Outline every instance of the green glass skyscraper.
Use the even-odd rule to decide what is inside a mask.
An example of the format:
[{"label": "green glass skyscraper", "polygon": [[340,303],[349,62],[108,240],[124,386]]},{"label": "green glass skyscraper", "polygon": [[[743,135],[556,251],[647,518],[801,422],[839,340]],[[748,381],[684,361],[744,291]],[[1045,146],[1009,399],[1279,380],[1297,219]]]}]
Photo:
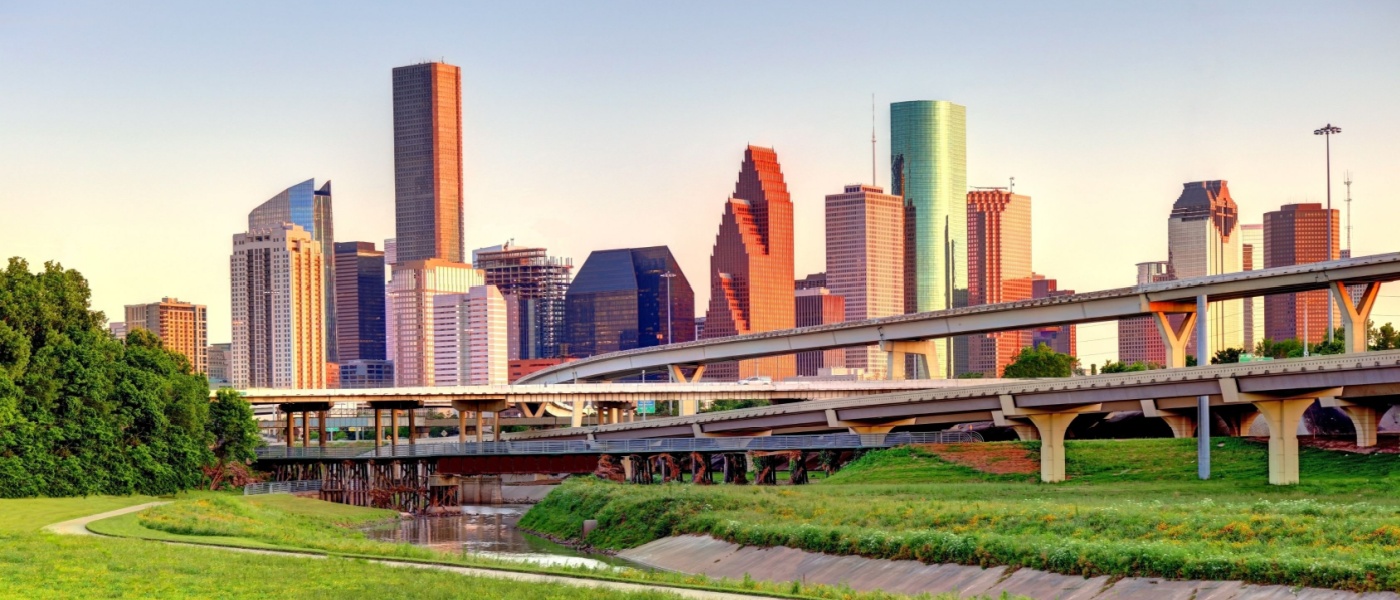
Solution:
[{"label": "green glass skyscraper", "polygon": [[[931,311],[967,305],[966,196],[966,108],[948,101],[908,101],[891,104],[891,147],[892,193],[903,197],[905,205],[905,311],[910,313]],[[966,344],[955,344],[951,354],[946,340],[939,340],[937,360],[930,360],[931,377],[948,377],[966,363],[965,352],[955,351]]]}]

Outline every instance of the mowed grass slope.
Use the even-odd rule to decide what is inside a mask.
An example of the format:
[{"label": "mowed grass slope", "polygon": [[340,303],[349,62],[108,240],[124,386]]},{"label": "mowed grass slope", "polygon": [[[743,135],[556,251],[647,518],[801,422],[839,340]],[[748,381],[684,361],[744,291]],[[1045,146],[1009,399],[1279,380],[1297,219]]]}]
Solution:
[{"label": "mowed grass slope", "polygon": [[[822,484],[790,487],[689,486],[636,486],[575,479],[556,491],[522,519],[522,526],[559,535],[576,535],[584,518],[598,518],[600,526],[586,541],[607,548],[630,547],[678,533],[701,533],[746,545],[782,545],[820,552],[941,563],[1023,566],[1070,574],[1134,575],[1245,581],[1358,590],[1400,589],[1400,456],[1347,454],[1305,449],[1301,459],[1302,486],[1268,486],[1266,447],[1253,441],[1221,438],[1215,440],[1212,481],[1196,480],[1194,440],[1070,441],[1067,451],[1070,483],[1040,484],[1033,473],[988,473],[965,465],[979,462],[956,455],[961,449],[900,448],[868,454]],[[981,447],[1036,460],[1037,444],[1012,442]]]}]

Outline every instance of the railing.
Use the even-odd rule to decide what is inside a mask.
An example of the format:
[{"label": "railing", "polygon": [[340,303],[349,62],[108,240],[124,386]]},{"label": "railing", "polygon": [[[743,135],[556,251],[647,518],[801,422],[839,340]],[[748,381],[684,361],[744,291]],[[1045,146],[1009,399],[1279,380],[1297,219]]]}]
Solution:
[{"label": "railing", "polygon": [[982,442],[982,437],[974,431],[940,431],[879,434],[843,434],[748,437],[670,438],[592,441],[582,440],[545,440],[468,443],[430,443],[411,445],[382,446],[377,448],[351,447],[304,448],[286,447],[266,447],[258,449],[258,458],[264,460],[299,459],[357,459],[456,456],[611,454],[794,450],[884,448],[901,445],[920,444]]},{"label": "railing", "polygon": [[243,491],[243,495],[278,494],[288,494],[320,491],[322,484],[322,480],[298,480],[298,481],[264,482],[245,484]]}]

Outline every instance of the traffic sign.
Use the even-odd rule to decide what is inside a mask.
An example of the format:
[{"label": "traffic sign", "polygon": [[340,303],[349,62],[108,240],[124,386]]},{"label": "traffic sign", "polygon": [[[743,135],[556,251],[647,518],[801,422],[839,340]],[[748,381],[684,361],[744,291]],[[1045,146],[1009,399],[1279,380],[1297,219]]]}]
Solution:
[{"label": "traffic sign", "polygon": [[656,411],[655,400],[639,400],[637,404],[637,408],[636,410],[637,414],[655,414]]}]

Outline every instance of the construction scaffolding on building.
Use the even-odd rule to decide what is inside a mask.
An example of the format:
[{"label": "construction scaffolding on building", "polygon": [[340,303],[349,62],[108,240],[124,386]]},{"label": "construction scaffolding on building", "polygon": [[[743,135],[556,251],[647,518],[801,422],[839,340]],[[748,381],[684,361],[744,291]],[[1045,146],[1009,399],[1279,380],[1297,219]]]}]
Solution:
[{"label": "construction scaffolding on building", "polygon": [[508,242],[502,245],[476,250],[473,254],[473,266],[484,271],[486,285],[495,285],[506,298],[508,319],[510,328],[509,359],[547,359],[561,356],[560,348],[565,336],[565,297],[571,279],[572,263],[570,258],[550,257],[546,248],[520,247]]}]

